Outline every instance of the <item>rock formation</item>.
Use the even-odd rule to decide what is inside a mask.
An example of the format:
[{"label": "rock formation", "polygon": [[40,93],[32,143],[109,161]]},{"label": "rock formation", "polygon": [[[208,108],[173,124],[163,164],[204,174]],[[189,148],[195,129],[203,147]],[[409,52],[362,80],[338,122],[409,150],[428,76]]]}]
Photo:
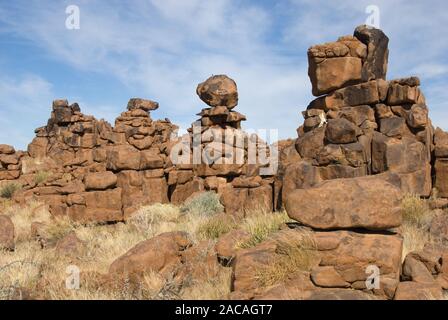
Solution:
[{"label": "rock formation", "polygon": [[[34,198],[50,205],[50,211],[55,215],[69,215],[74,221],[89,222],[107,222],[120,221],[141,205],[167,201],[167,185],[164,169],[167,156],[166,151],[172,133],[178,128],[167,121],[152,121],[148,112],[158,108],[158,104],[152,101],[140,99],[130,99],[127,111],[122,113],[116,120],[115,127],[103,120],[97,120],[93,117],[82,114],[77,103],[71,105],[65,100],[54,100],[51,117],[46,126],[36,129],[36,137],[28,147],[28,154],[21,156],[20,171],[13,175],[23,188],[15,194],[15,199],[21,202]],[[2,151],[10,153],[14,151],[3,146]],[[9,154],[8,158],[17,157]]]},{"label": "rock formation", "polygon": [[241,213],[253,209],[263,209],[271,212],[273,208],[273,172],[264,173],[262,168],[270,165],[271,163],[260,161],[260,156],[270,157],[270,147],[255,134],[249,134],[241,130],[241,121],[247,120],[245,116],[233,110],[238,103],[238,94],[235,82],[223,74],[211,77],[197,87],[197,95],[210,106],[199,112],[200,119],[194,123],[189,130],[189,134],[182,139],[187,147],[183,151],[183,162],[176,163],[173,169],[169,174],[168,183],[172,191],[170,198],[172,203],[180,203],[196,192],[207,190],[212,190],[221,195],[221,200],[227,212],[232,214]]},{"label": "rock formation", "polygon": [[297,130],[296,148],[303,161],[296,162],[285,170],[283,197],[296,188],[306,188],[330,179],[356,177],[387,172],[396,173],[400,178],[401,189],[405,192],[426,196],[430,195],[432,186],[431,169],[431,156],[433,149],[433,131],[424,96],[419,87],[420,81],[415,77],[386,81],[388,49],[388,38],[382,31],[364,26],[359,26],[355,31],[354,36],[341,37],[335,42],[314,46],[308,50],[309,64],[309,74],[313,87],[313,94],[319,97],[312,101],[303,113],[305,121]]}]

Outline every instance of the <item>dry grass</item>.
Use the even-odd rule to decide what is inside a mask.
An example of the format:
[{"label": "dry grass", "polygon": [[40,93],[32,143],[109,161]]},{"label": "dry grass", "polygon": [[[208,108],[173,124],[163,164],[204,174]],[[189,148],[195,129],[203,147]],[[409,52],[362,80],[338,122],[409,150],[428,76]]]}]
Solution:
[{"label": "dry grass", "polygon": [[[2,204],[4,213],[11,217],[16,229],[16,250],[12,252],[0,251],[0,299],[12,298],[15,290],[22,289],[30,293],[33,298],[52,299],[182,299],[217,299],[227,295],[230,291],[230,268],[225,268],[216,276],[181,288],[173,279],[162,278],[156,274],[147,274],[138,289],[130,288],[128,283],[117,283],[112,286],[104,284],[104,278],[112,262],[140,242],[164,232],[177,231],[187,231],[196,242],[206,238],[211,234],[200,232],[209,221],[218,218],[217,212],[193,210],[186,211],[176,206],[159,204],[141,208],[136,214],[125,223],[92,226],[75,224],[67,219],[55,219],[48,211],[46,206],[33,201],[26,206],[12,205],[8,202]],[[40,244],[32,237],[30,225],[34,222],[44,223],[45,237],[56,241],[72,231],[86,244],[83,254],[77,257],[66,257],[58,255],[53,247],[41,248]],[[76,265],[81,270],[81,287],[77,290],[66,290],[65,282],[68,275],[65,270],[71,265]]]},{"label": "dry grass", "polygon": [[21,185],[15,182],[12,182],[5,185],[0,188],[0,197],[3,198],[7,199],[11,199],[15,192],[21,189],[22,187]]},{"label": "dry grass", "polygon": [[40,184],[45,183],[51,176],[51,172],[45,171],[38,171],[34,176],[34,181],[37,185]]},{"label": "dry grass", "polygon": [[430,210],[428,203],[426,200],[414,195],[408,194],[403,199],[402,203],[403,223],[401,228],[403,237],[404,238],[402,259],[404,259],[408,253],[418,250],[422,250],[425,245],[434,241],[429,232],[429,227],[434,215],[434,211]]},{"label": "dry grass", "polygon": [[277,245],[276,255],[269,265],[263,268],[258,271],[256,279],[260,284],[262,286],[270,286],[285,280],[297,271],[310,271],[316,260],[316,246],[310,234],[306,232],[302,232],[299,237],[291,239],[285,236],[281,236],[276,239]]},{"label": "dry grass", "polygon": [[246,217],[242,224],[242,229],[248,232],[252,237],[247,241],[239,244],[239,247],[244,248],[249,248],[255,246],[260,243],[273,233],[279,230],[286,222],[291,221],[285,210],[279,213],[268,213],[263,211],[261,212],[253,212]]}]

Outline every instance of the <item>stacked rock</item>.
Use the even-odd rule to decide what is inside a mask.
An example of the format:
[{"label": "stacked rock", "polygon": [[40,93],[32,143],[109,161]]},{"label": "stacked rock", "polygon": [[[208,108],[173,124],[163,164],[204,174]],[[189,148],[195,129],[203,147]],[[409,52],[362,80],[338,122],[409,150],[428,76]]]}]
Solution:
[{"label": "stacked rock", "polygon": [[150,100],[138,99],[130,99],[127,111],[117,118],[115,128],[103,120],[97,120],[93,117],[82,114],[77,103],[69,105],[67,100],[55,100],[51,117],[46,126],[36,130],[36,137],[28,148],[28,154],[21,159],[21,175],[19,181],[23,189],[14,196],[19,203],[32,198],[48,203],[53,215],[69,215],[74,221],[87,222],[106,222],[121,221],[142,205],[168,201],[168,190],[164,171],[171,134],[178,129],[168,121],[151,121],[148,111],[157,109],[158,104]]},{"label": "stacked rock", "polygon": [[202,110],[199,114],[202,127],[206,128],[218,125],[225,127],[232,127],[236,129],[241,129],[241,122],[246,120],[245,116],[232,110],[238,103],[238,93],[235,81],[224,75],[216,75],[211,77],[204,82],[199,84],[196,91],[201,100],[211,107],[202,109]]},{"label": "stacked rock", "polygon": [[402,194],[399,188],[394,185],[394,179],[400,179],[395,175],[390,175],[386,178],[373,176],[328,180],[308,189],[297,189],[289,194],[285,203],[287,212],[290,217],[309,228],[309,237],[314,246],[315,253],[318,262],[310,268],[310,280],[316,288],[344,288],[352,290],[361,290],[388,299],[392,299],[400,280],[400,272],[403,243],[402,237],[395,233],[393,228],[401,226],[401,204]]},{"label": "stacked rock", "polygon": [[313,87],[313,94],[319,97],[311,102],[303,114],[305,121],[298,129],[296,148],[303,160],[288,167],[284,181],[283,198],[294,188],[308,187],[325,180],[356,177],[387,172],[397,173],[400,178],[402,191],[429,197],[432,188],[431,175],[431,159],[433,130],[424,97],[419,87],[420,81],[415,77],[386,81],[388,49],[388,37],[380,30],[361,25],[355,31],[353,36],[342,37],[338,41],[312,47],[308,50],[309,64],[309,74]]},{"label": "stacked rock", "polygon": [[155,121],[150,118],[149,112],[158,109],[158,103],[153,101],[136,98],[129,100],[127,111],[123,113],[116,119],[114,131],[118,138],[114,145],[106,148],[101,155],[106,163],[106,168],[117,174],[118,180],[117,185],[122,188],[123,211],[126,218],[142,205],[168,202],[168,188],[165,169],[169,167],[168,151],[172,135],[177,132],[178,127],[172,124],[168,119]]},{"label": "stacked rock", "polygon": [[194,193],[205,190],[212,190],[221,195],[221,200],[227,212],[232,214],[244,212],[257,207],[269,210],[273,209],[273,173],[263,173],[260,169],[269,165],[269,163],[261,164],[259,160],[261,153],[269,157],[269,147],[257,136],[248,134],[241,129],[241,121],[245,121],[245,116],[233,110],[238,102],[238,95],[236,83],[225,75],[219,75],[211,77],[197,87],[197,95],[210,106],[199,113],[200,119],[189,129],[189,133],[184,140],[190,148],[187,152],[189,156],[184,163],[177,163],[174,170],[170,171],[168,180],[171,190],[170,200],[174,203],[181,203]]},{"label": "stacked rock", "polygon": [[0,147],[0,181],[6,181],[18,179],[20,175],[21,165],[20,161],[24,154],[24,153],[15,151],[14,147],[9,145],[1,144]]}]

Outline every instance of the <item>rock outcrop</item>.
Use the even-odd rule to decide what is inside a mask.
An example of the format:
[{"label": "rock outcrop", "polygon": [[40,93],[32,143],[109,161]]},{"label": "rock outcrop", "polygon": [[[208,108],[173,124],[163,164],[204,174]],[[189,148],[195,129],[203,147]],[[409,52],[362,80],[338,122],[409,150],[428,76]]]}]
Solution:
[{"label": "rock outcrop", "polygon": [[[75,221],[86,222],[106,222],[121,221],[141,205],[168,201],[168,188],[165,171],[168,156],[167,151],[171,136],[178,128],[167,120],[161,121],[153,121],[148,112],[158,108],[158,103],[149,100],[139,99],[130,99],[127,109],[116,120],[114,128],[105,121],[81,114],[80,107],[75,103],[70,105],[66,100],[54,100],[51,117],[46,126],[36,129],[36,137],[28,147],[28,154],[21,155],[20,172],[14,176],[21,186],[21,191],[15,193],[15,199],[20,202],[33,198],[49,204],[51,213],[55,215],[67,215]],[[3,151],[11,153],[12,149],[2,148]]]},{"label": "rock outcrop", "polygon": [[[302,112],[305,121],[297,130],[296,148],[302,160],[286,167],[283,183],[283,200],[294,188],[306,188],[327,180],[342,178],[350,178],[389,172],[397,174],[400,178],[401,189],[405,192],[426,196],[430,195],[432,187],[431,166],[431,156],[434,149],[433,139],[434,131],[429,118],[424,96],[419,87],[421,81],[416,77],[386,81],[388,47],[388,39],[381,30],[361,26],[356,29],[353,36],[341,37],[338,41],[312,47],[308,50],[309,62],[309,72],[314,94],[320,96],[309,104],[306,110]],[[435,165],[439,172],[443,172],[443,159]],[[443,179],[439,179],[439,185],[443,185]]]},{"label": "rock outcrop", "polygon": [[[207,190],[218,192],[227,213],[234,214],[243,214],[253,209],[273,210],[274,204],[273,191],[274,185],[273,172],[267,169],[271,164],[271,148],[255,134],[249,134],[241,130],[241,122],[247,120],[245,116],[233,110],[238,101],[237,87],[234,81],[225,75],[213,76],[198,86],[197,92],[200,98],[210,106],[199,112],[200,119],[194,123],[189,130],[189,134],[181,138],[179,143],[172,154],[172,159],[178,159],[173,168],[169,173],[168,182],[170,189],[170,199],[172,203],[179,204],[195,193]],[[185,147],[181,148],[183,142]]]}]

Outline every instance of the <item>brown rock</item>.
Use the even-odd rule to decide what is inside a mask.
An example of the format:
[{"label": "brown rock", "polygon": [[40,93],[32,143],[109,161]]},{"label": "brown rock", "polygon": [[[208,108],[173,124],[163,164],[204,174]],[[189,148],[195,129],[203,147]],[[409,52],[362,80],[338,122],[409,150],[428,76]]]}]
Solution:
[{"label": "brown rock", "polygon": [[4,249],[13,251],[15,247],[15,230],[14,225],[12,221],[9,217],[4,215],[0,215],[0,249]]},{"label": "brown rock", "polygon": [[317,63],[315,58],[309,58],[309,67],[308,72],[313,88],[313,95],[318,96],[331,92],[342,87],[360,82],[361,78],[362,61],[360,58],[352,57],[336,57],[334,58],[326,59]]},{"label": "brown rock", "polygon": [[325,132],[325,137],[329,142],[334,143],[349,143],[356,142],[358,137],[361,133],[358,127],[351,122],[344,118],[335,119],[329,120]]},{"label": "brown rock", "polygon": [[109,269],[110,276],[129,275],[134,275],[141,276],[145,273],[152,271],[156,272],[165,276],[171,276],[181,264],[181,256],[182,252],[192,245],[187,233],[183,232],[170,232],[163,233],[155,237],[139,243],[122,256],[116,259],[111,265]]},{"label": "brown rock", "polygon": [[326,266],[322,267],[318,267],[313,269],[311,273],[311,279],[316,286],[320,287],[341,288],[345,288],[350,287],[350,284],[343,279],[336,270],[333,266]]},{"label": "brown rock", "polygon": [[242,243],[250,239],[250,234],[243,230],[237,229],[239,230],[234,230],[220,237],[218,241],[215,246],[215,250],[219,259],[223,260],[227,265],[231,262],[236,255],[238,249],[237,248],[238,244]]},{"label": "brown rock", "polygon": [[130,110],[140,109],[146,111],[152,111],[158,109],[159,105],[158,103],[153,101],[139,98],[133,98],[129,100],[128,104],[127,109]]},{"label": "brown rock", "polygon": [[111,149],[107,151],[107,168],[114,171],[125,170],[140,170],[140,161],[141,159],[140,152],[133,148],[132,147],[123,145],[124,146],[118,146]]},{"label": "brown rock", "polygon": [[92,190],[104,190],[110,188],[115,187],[117,183],[117,176],[111,172],[109,171],[105,171],[107,172],[91,173],[87,175],[86,176],[84,180],[85,187],[87,191]]},{"label": "brown rock", "polygon": [[388,56],[389,52],[388,47],[389,38],[380,30],[366,25],[362,25],[355,28],[354,36],[367,46],[367,57],[363,65],[362,72],[362,80],[367,81],[377,79],[385,79],[388,65]]},{"label": "brown rock", "polygon": [[434,169],[435,167],[435,187],[438,191],[438,195],[442,197],[448,197],[448,159],[442,159],[438,158],[440,159],[436,159]]},{"label": "brown rock", "polygon": [[448,157],[448,133],[444,131],[440,128],[437,128],[434,133],[435,154],[436,158],[444,158]]},{"label": "brown rock", "polygon": [[400,206],[402,194],[398,188],[380,178],[370,177],[362,177],[350,179],[340,179],[325,181],[310,189],[298,189],[289,194],[286,200],[286,209],[290,217],[308,226],[319,229],[360,228],[379,230],[401,226],[401,211]]},{"label": "brown rock", "polygon": [[443,241],[448,241],[448,215],[444,213],[441,213],[432,219],[430,226],[430,231],[431,235],[436,239],[439,239]]},{"label": "brown rock", "polygon": [[302,158],[309,159],[315,158],[318,153],[324,144],[324,139],[326,131],[324,126],[308,132],[302,136],[298,138],[295,145],[298,152]]},{"label": "brown rock", "polygon": [[8,145],[4,144],[0,144],[0,154],[14,154],[15,152],[15,150],[13,146]]},{"label": "brown rock", "polygon": [[84,242],[79,239],[74,231],[72,231],[57,242],[56,247],[56,252],[60,255],[62,255],[74,257],[78,257],[83,254],[84,249],[85,251],[85,246]]},{"label": "brown rock", "polygon": [[406,282],[400,282],[397,288],[394,300],[441,300],[443,296],[441,286],[435,283],[428,283]]},{"label": "brown rock", "polygon": [[402,271],[404,279],[415,282],[420,283],[434,283],[435,281],[433,277],[429,271],[426,267],[424,263],[418,260],[411,255],[407,255],[403,264],[403,269]]},{"label": "brown rock", "polygon": [[198,85],[197,89],[197,93],[201,100],[213,107],[221,106],[225,106],[229,109],[233,108],[237,105],[238,101],[238,96],[237,87],[235,81],[231,79],[225,75],[216,75],[209,78],[204,82]]}]

